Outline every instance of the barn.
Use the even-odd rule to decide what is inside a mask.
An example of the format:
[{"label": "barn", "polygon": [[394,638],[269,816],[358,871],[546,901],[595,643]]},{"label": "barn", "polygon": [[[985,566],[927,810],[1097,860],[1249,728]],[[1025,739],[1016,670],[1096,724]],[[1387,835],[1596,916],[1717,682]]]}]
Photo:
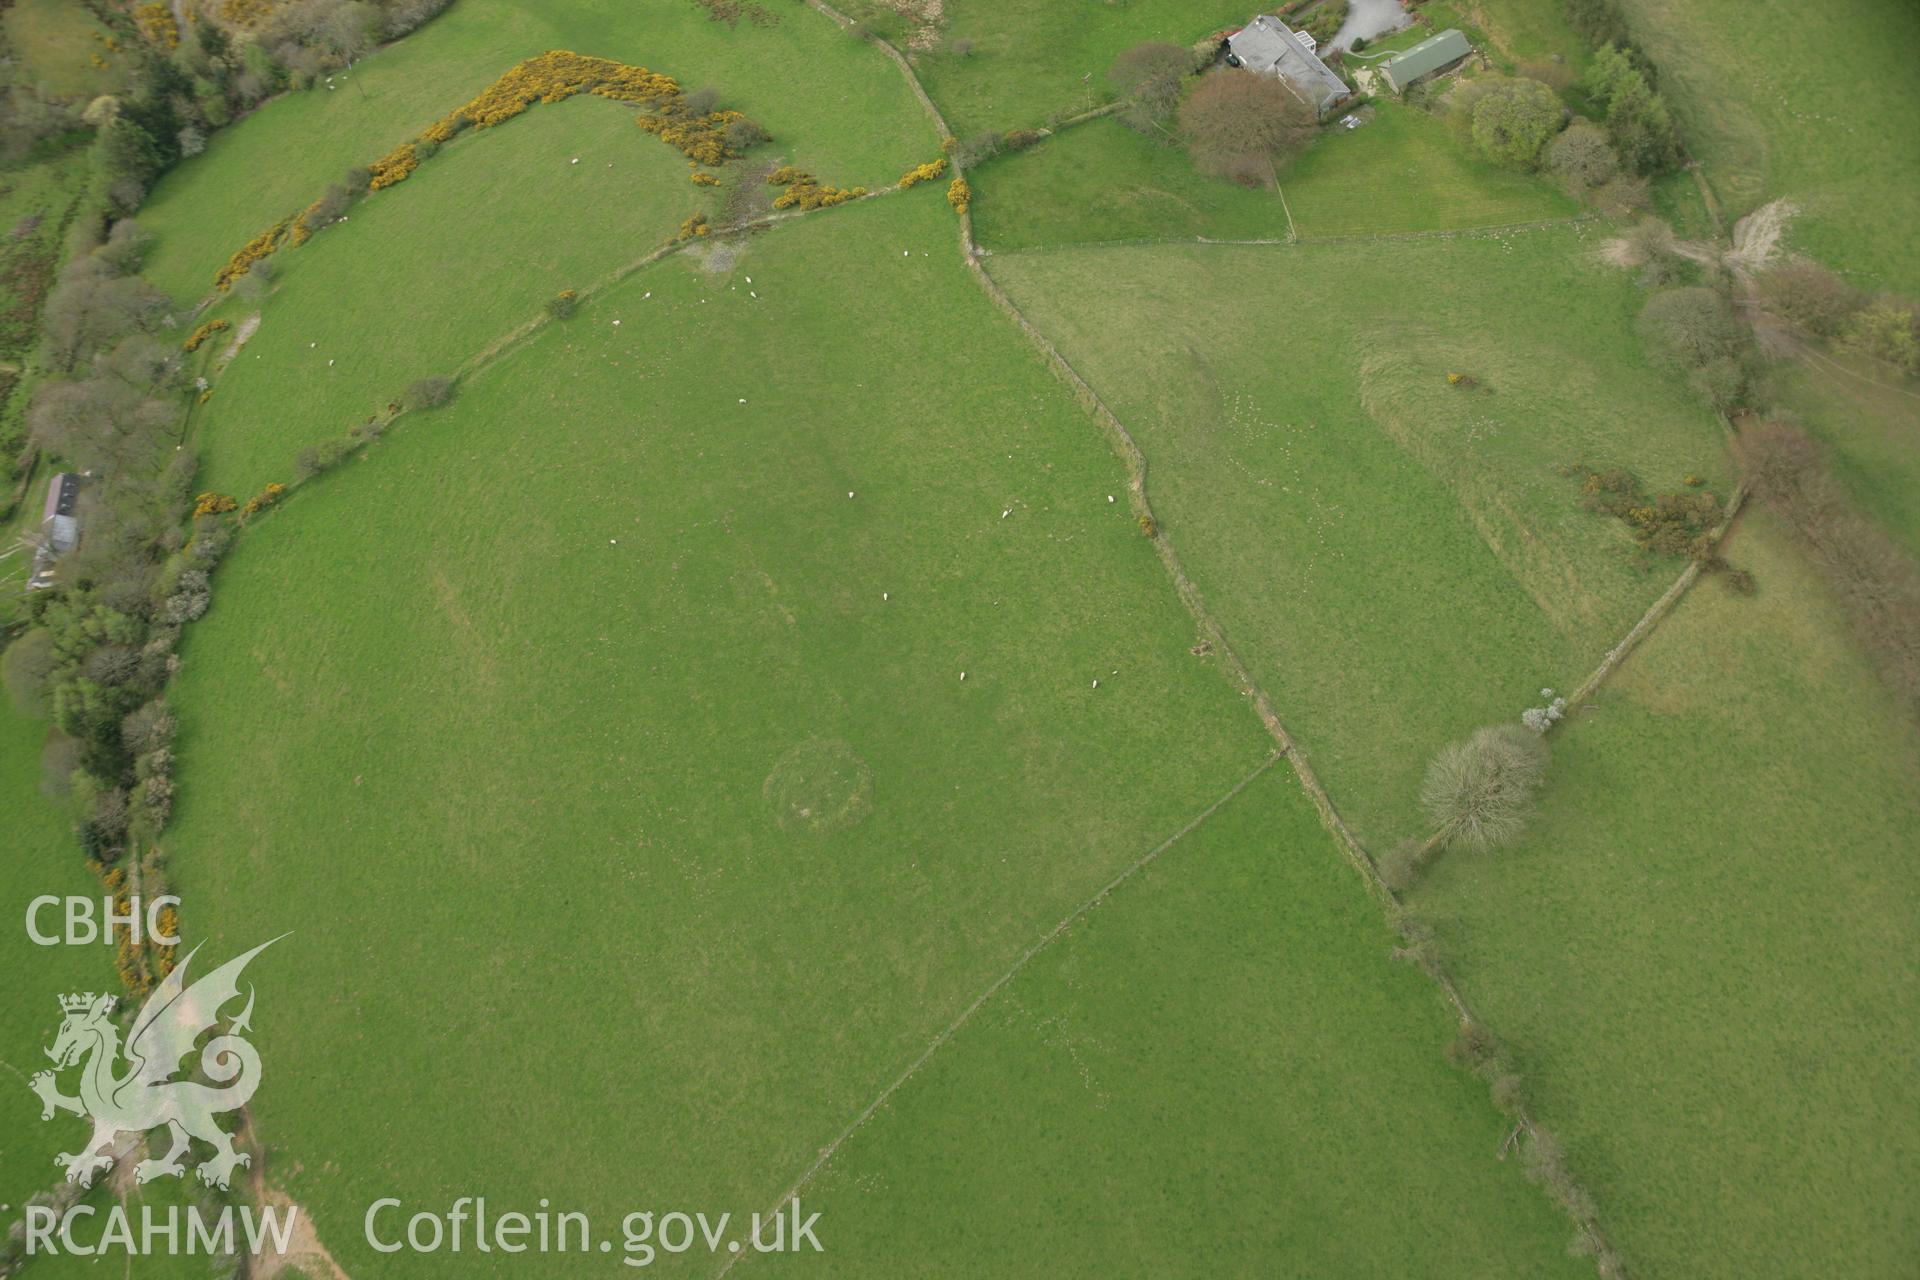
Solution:
[{"label": "barn", "polygon": [[1456,29],[1447,29],[1394,56],[1383,64],[1382,71],[1395,93],[1404,93],[1407,88],[1422,79],[1450,68],[1469,56],[1473,50],[1463,33]]}]

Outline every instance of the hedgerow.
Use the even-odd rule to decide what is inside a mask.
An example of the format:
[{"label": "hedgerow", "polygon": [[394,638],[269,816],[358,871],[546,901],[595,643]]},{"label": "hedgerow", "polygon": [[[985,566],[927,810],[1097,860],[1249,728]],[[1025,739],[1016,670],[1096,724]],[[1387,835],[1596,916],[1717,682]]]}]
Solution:
[{"label": "hedgerow", "polygon": [[402,143],[370,167],[369,191],[377,191],[406,179],[417,166],[420,159],[413,143]]},{"label": "hedgerow", "polygon": [[[442,145],[467,128],[488,129],[515,117],[537,103],[562,101],[582,92],[651,110],[635,118],[638,125],[681,152],[696,168],[690,179],[697,186],[719,186],[719,177],[702,170],[720,166],[769,136],[739,111],[705,108],[711,93],[702,92],[699,106],[690,105],[675,78],[642,67],[555,49],[520,62],[455,111],[426,126],[414,140],[402,143],[366,169],[365,183],[350,181],[351,190],[379,191],[403,181]],[[251,264],[287,243],[297,247],[345,209],[330,192],[297,216],[291,215],[238,252],[216,278],[216,287],[225,291]],[[863,188],[848,193],[827,186],[793,196],[786,207],[815,208],[866,194]]]},{"label": "hedgerow", "polygon": [[654,105],[678,96],[681,88],[673,78],[644,68],[556,49],[527,59],[515,66],[433,128],[447,127],[442,141],[463,127],[490,128],[514,117],[538,102],[560,102],[583,91],[629,104]]},{"label": "hedgerow", "polygon": [[287,486],[278,482],[271,482],[258,494],[248,500],[240,509],[240,514],[243,518],[251,516],[277,503],[286,491]]},{"label": "hedgerow", "polygon": [[796,209],[805,211],[834,206],[869,194],[864,186],[845,189],[823,185],[811,174],[789,165],[776,170],[767,177],[768,184],[786,188],[773,202],[774,209]]},{"label": "hedgerow", "polygon": [[206,321],[196,327],[182,344],[182,350],[189,353],[195,351],[210,337],[214,334],[230,328],[230,320],[222,318]]},{"label": "hedgerow", "polygon": [[285,238],[292,220],[291,216],[280,220],[249,242],[233,255],[216,276],[215,286],[224,292],[257,261],[270,255],[278,249]]},{"label": "hedgerow", "polygon": [[920,183],[937,179],[945,174],[948,161],[944,158],[919,165],[903,174],[898,183],[899,187],[903,189],[910,188]]},{"label": "hedgerow", "polygon": [[736,154],[729,141],[728,126],[745,119],[741,112],[717,110],[706,114],[668,113],[638,116],[635,121],[639,126],[679,150],[691,160],[703,165],[718,166]]}]

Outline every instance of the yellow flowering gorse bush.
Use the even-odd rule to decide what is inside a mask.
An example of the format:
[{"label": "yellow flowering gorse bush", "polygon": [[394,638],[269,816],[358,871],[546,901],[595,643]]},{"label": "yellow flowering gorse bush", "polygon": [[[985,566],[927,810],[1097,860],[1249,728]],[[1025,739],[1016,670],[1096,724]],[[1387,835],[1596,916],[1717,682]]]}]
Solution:
[{"label": "yellow flowering gorse bush", "polygon": [[189,353],[196,350],[211,336],[230,327],[230,320],[222,318],[206,321],[196,327],[182,344],[182,350]]},{"label": "yellow flowering gorse bush", "polygon": [[228,290],[235,279],[246,272],[255,262],[272,254],[279,248],[292,221],[290,216],[282,219],[250,241],[232,256],[216,276],[215,286],[222,291]]},{"label": "yellow flowering gorse bush", "polygon": [[947,167],[947,160],[943,158],[919,165],[903,174],[898,183],[899,187],[903,189],[910,188],[923,182],[935,180],[945,174]]}]

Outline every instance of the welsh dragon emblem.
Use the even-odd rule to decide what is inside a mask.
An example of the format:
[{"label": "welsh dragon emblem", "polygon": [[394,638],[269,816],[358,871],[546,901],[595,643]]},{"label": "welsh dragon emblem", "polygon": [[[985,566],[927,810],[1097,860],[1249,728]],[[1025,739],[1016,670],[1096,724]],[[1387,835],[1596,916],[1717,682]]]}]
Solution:
[{"label": "welsh dragon emblem", "polygon": [[[258,1088],[262,1069],[257,1051],[240,1033],[249,1030],[255,996],[250,986],[245,1005],[223,1031],[199,1047],[198,1072],[213,1083],[174,1078],[183,1073],[181,1059],[193,1050],[203,1034],[218,1027],[221,1009],[238,997],[241,971],[275,938],[231,960],[189,986],[186,978],[198,946],[155,988],[128,1029],[124,1048],[112,1017],[117,997],[83,992],[59,998],[65,1017],[48,1055],[55,1068],[35,1074],[28,1083],[43,1102],[42,1120],[64,1110],[92,1120],[92,1135],[78,1152],[55,1157],[69,1181],[85,1187],[115,1160],[109,1149],[118,1134],[167,1127],[172,1146],[162,1157],[140,1161],[135,1170],[137,1182],[184,1174],[193,1139],[213,1146],[214,1155],[200,1163],[197,1176],[207,1185],[226,1188],[235,1168],[251,1164],[249,1155],[235,1151],[231,1137],[215,1119],[244,1105]],[[79,1096],[61,1094],[54,1076],[80,1063]]]}]

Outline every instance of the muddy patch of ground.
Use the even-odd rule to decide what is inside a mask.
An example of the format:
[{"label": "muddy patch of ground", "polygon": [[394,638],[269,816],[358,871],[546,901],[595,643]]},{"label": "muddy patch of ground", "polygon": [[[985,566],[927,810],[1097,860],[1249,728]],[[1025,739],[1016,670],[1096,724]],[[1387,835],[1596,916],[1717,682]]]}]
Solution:
[{"label": "muddy patch of ground", "polygon": [[233,338],[221,355],[217,367],[223,367],[234,359],[257,331],[261,323],[261,313],[255,313],[243,319],[237,327]]}]

